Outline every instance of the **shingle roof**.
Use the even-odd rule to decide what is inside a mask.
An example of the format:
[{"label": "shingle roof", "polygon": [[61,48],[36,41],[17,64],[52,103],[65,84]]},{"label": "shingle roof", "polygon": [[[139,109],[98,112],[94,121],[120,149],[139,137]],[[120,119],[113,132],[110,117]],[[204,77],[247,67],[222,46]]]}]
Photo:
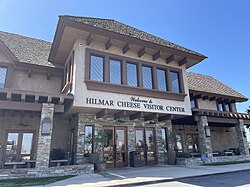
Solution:
[{"label": "shingle roof", "polygon": [[167,47],[175,49],[202,57],[206,58],[207,57],[203,55],[194,51],[173,43],[148,33],[135,28],[122,23],[112,19],[90,18],[92,17],[81,17],[64,15],[60,16],[77,22],[86,24],[99,28],[113,32],[123,35],[129,36],[135,38],[145,41],[153,43]]},{"label": "shingle roof", "polygon": [[214,78],[213,77],[200,74],[187,72],[187,76],[189,88],[189,90],[197,91],[201,92],[210,93],[218,95],[233,97],[238,98],[242,101],[245,100],[249,99],[243,95],[230,87],[226,85]]},{"label": "shingle roof", "polygon": [[24,36],[16,34],[0,31],[0,39],[10,50],[19,61],[22,62],[26,63],[39,65],[51,67],[55,67],[54,65],[49,62],[48,63],[48,58],[52,43],[50,42],[34,38]]}]

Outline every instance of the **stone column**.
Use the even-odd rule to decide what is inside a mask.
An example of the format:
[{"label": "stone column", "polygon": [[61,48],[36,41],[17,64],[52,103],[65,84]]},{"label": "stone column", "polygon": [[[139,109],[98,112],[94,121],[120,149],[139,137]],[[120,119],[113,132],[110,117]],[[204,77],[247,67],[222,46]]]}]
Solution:
[{"label": "stone column", "polygon": [[245,131],[244,126],[244,122],[241,118],[240,120],[239,118],[238,123],[235,127],[236,132],[237,136],[238,143],[240,154],[247,155],[249,155],[249,151],[247,142],[246,133],[244,134]]},{"label": "stone column", "polygon": [[77,164],[83,164],[84,162],[84,143],[85,135],[84,137],[85,133],[85,115],[81,113],[80,112],[77,116],[76,120],[77,122],[77,137],[76,154],[76,159],[75,159]]},{"label": "stone column", "polygon": [[208,158],[214,157],[213,156],[212,151],[211,138],[207,136],[206,135],[206,130],[207,132],[207,133],[211,134],[210,131],[210,129],[208,125],[207,116],[199,116],[198,123],[197,121],[198,126],[198,130],[199,136],[201,140],[201,152],[206,154]]},{"label": "stone column", "polygon": [[[41,118],[39,132],[38,139],[38,143],[36,161],[36,168],[45,168],[49,167],[49,162],[51,145],[51,141],[53,125],[54,108],[54,104],[44,103],[43,102],[42,107]],[[43,121],[45,118],[49,118],[51,121],[50,133],[49,133],[46,135],[42,135],[42,125]]]},{"label": "stone column", "polygon": [[176,144],[175,140],[175,136],[174,138],[175,134],[173,132],[172,126],[172,122],[171,120],[167,120],[165,123],[165,126],[167,130],[167,134],[168,150],[170,151],[174,151],[175,147],[175,142]]},{"label": "stone column", "polygon": [[135,151],[135,128],[133,124],[131,124],[126,128],[128,128],[127,131],[127,135],[128,139],[127,137],[128,149],[127,157],[128,159],[128,167],[130,164],[130,153],[131,151]]},{"label": "stone column", "polygon": [[164,127],[164,123],[159,123],[157,122],[155,126],[156,138],[156,153],[158,164],[164,164],[165,162],[165,158],[164,149],[162,143],[162,127]]}]

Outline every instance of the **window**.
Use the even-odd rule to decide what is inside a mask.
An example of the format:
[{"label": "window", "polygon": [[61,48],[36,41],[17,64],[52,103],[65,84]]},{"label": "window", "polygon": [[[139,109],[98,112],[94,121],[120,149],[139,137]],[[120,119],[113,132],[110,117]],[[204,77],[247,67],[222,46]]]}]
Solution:
[{"label": "window", "polygon": [[137,87],[138,85],[138,77],[137,66],[136,64],[128,63],[127,64],[127,85],[130,86]]},{"label": "window", "polygon": [[187,149],[189,153],[198,153],[199,151],[199,139],[198,134],[190,134],[192,133],[186,135],[186,141]]},{"label": "window", "polygon": [[195,97],[192,95],[194,94],[190,94],[190,100],[191,108],[198,108],[197,105],[197,101]]},{"label": "window", "polygon": [[167,86],[166,75],[166,71],[161,69],[157,69],[157,80],[158,90],[165,91],[167,91]]},{"label": "window", "polygon": [[30,132],[9,132],[7,135],[6,146],[5,161],[10,162],[33,159],[32,157],[32,153],[33,141],[34,133]]},{"label": "window", "polygon": [[4,88],[5,87],[7,72],[7,68],[1,67],[0,68],[0,88]]},{"label": "window", "polygon": [[218,102],[217,105],[217,107],[219,111],[223,111],[223,103],[222,102]]},{"label": "window", "polygon": [[104,58],[102,57],[91,55],[90,60],[90,80],[93,80],[103,82],[104,80]]},{"label": "window", "polygon": [[175,93],[179,93],[181,92],[179,82],[179,74],[178,72],[170,71],[170,79],[171,87],[171,91]]},{"label": "window", "polygon": [[153,88],[152,75],[152,69],[151,67],[143,66],[142,67],[142,76],[143,88],[153,89],[151,88]]},{"label": "window", "polygon": [[162,128],[162,145],[164,152],[167,152],[168,151],[167,140],[167,132],[166,128]]},{"label": "window", "polygon": [[230,104],[229,103],[225,103],[224,106],[225,111],[227,112],[231,112]]},{"label": "window", "polygon": [[180,134],[176,134],[176,147],[178,151],[179,152],[183,152],[182,139],[182,135]]},{"label": "window", "polygon": [[109,70],[110,76],[110,83],[116,84],[120,84],[122,83],[121,79],[122,81],[121,65],[121,62],[117,60],[111,60],[110,58],[109,64],[110,62],[109,66],[110,64],[110,72]]},{"label": "window", "polygon": [[93,145],[94,133],[94,129],[92,125],[86,125],[85,128],[85,139],[84,144],[85,154],[89,154],[93,153]]}]

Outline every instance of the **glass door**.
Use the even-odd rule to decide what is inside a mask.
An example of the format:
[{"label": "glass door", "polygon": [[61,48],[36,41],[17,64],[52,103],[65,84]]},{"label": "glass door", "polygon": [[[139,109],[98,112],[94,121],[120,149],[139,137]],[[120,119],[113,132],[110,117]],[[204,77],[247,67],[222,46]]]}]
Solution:
[{"label": "glass door", "polygon": [[136,128],[135,131],[135,137],[136,147],[136,151],[140,151],[141,157],[142,165],[152,165],[156,163],[155,146],[155,137],[154,128]]},{"label": "glass door", "polygon": [[106,165],[108,168],[113,167],[123,167],[127,166],[127,146],[126,141],[127,143],[126,134],[126,128],[124,127],[104,127],[104,132],[107,137],[104,147],[103,154],[105,162],[106,160],[107,165]]}]

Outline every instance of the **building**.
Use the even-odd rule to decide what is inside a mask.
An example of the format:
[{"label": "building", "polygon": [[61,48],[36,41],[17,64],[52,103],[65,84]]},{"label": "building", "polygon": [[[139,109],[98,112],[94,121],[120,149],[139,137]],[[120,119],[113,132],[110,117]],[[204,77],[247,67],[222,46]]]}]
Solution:
[{"label": "building", "polygon": [[[88,162],[88,155],[93,152],[95,142],[90,142],[89,138],[102,131],[109,135],[100,155],[106,162],[108,167],[124,167],[130,165],[130,152],[137,151],[141,154],[142,165],[166,163],[167,159],[166,152],[178,148],[177,164],[202,164],[201,155],[208,162],[227,160],[236,160],[249,159],[249,153],[245,136],[244,125],[250,125],[250,118],[248,114],[239,114],[234,103],[248,101],[246,97],[215,79],[209,76],[186,72],[188,68],[204,60],[206,56],[157,37],[114,20],[68,16],[60,16],[55,35],[52,43],[37,39],[4,32],[0,32],[0,168],[23,168],[28,166],[46,169],[51,165],[50,153],[52,149],[63,149],[71,165],[80,165]],[[171,131],[175,134],[175,141],[170,141]]]}]

